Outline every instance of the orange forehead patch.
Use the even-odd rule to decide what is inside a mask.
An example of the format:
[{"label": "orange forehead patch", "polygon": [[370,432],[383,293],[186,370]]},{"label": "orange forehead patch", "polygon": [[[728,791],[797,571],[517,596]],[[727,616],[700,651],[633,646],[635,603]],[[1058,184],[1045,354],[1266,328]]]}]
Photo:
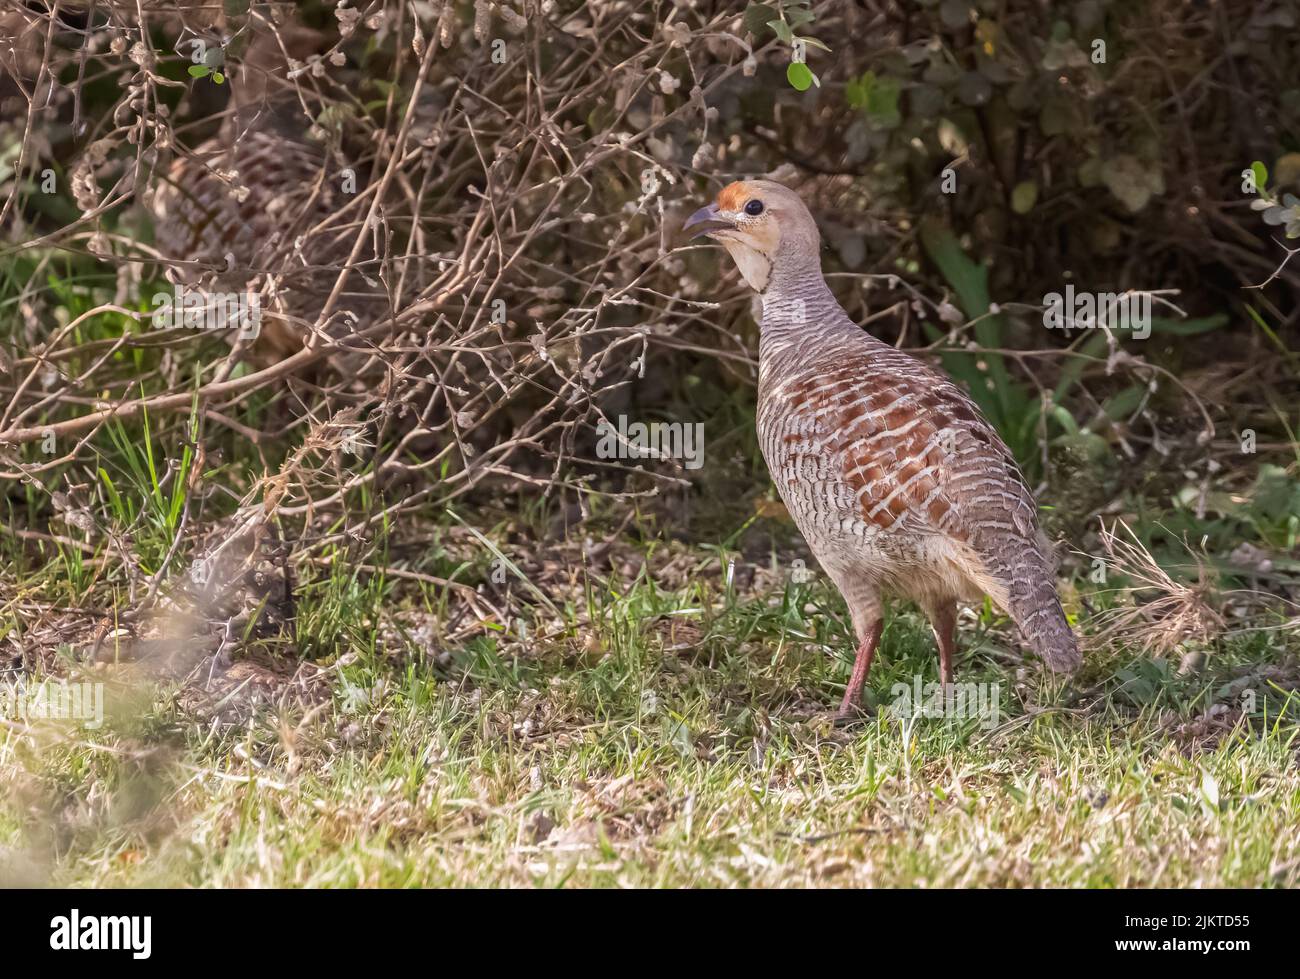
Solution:
[{"label": "orange forehead patch", "polygon": [[742,181],[737,181],[730,184],[721,191],[717,198],[717,205],[720,210],[729,211],[739,211],[751,195],[747,185]]}]

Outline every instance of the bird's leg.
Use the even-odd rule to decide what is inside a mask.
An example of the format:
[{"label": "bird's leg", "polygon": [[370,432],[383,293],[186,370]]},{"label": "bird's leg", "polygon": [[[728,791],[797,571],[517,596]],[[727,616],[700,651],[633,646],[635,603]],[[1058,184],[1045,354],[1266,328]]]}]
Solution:
[{"label": "bird's leg", "polygon": [[945,690],[954,682],[952,659],[955,646],[955,635],[956,617],[955,606],[950,603],[945,606],[932,610],[930,616],[938,647],[940,663],[940,681]]},{"label": "bird's leg", "polygon": [[842,702],[838,712],[840,718],[851,716],[856,713],[859,705],[863,686],[871,665],[883,629],[883,619],[878,619],[867,628],[857,649],[853,670]]}]

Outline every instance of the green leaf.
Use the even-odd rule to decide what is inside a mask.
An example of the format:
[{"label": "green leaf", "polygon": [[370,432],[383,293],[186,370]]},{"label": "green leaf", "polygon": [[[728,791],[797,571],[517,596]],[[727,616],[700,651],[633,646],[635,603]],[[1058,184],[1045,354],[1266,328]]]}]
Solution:
[{"label": "green leaf", "polygon": [[190,65],[187,70],[189,75],[195,79],[206,77],[211,71],[211,67],[204,65]]},{"label": "green leaf", "polygon": [[886,76],[878,76],[872,71],[866,71],[858,78],[847,83],[845,90],[846,100],[850,106],[861,109],[868,115],[877,129],[892,129],[901,124],[902,119],[899,107],[901,84],[897,79]]},{"label": "green leaf", "polygon": [[695,757],[694,735],[687,723],[678,715],[674,713],[663,720],[664,740],[684,758],[691,758]]},{"label": "green leaf", "polygon": [[858,78],[849,80],[845,87],[845,98],[850,107],[858,109],[865,109],[871,91],[875,83],[876,76],[873,71],[868,71]]},{"label": "green leaf", "polygon": [[[1022,463],[1033,463],[1033,438],[1025,441],[1017,436],[1032,429],[1032,420],[1036,419],[1038,402],[1013,380],[1001,354],[985,353],[977,357],[962,351],[950,351],[942,355],[943,366],[952,375],[966,382],[970,394],[1005,438]],[[1005,319],[1000,313],[991,315],[987,267],[974,261],[966,255],[952,230],[936,217],[921,221],[920,236],[924,250],[957,295],[958,302],[969,319],[976,320],[973,329],[977,343],[987,349],[1001,348],[1007,331]]]},{"label": "green leaf", "polygon": [[1081,434],[1077,423],[1069,411],[1059,404],[1053,404],[1049,413],[1057,422],[1068,435],[1076,436]]},{"label": "green leaf", "polygon": [[1053,402],[1059,405],[1072,386],[1078,381],[1089,362],[1088,359],[1103,356],[1108,344],[1105,331],[1097,331],[1086,339],[1078,352],[1079,356],[1072,357],[1063,365],[1053,397]]},{"label": "green leaf", "polygon": [[800,92],[808,90],[816,78],[806,64],[799,62],[791,62],[787,68],[787,78],[791,86]]},{"label": "green leaf", "polygon": [[1219,313],[1207,317],[1182,320],[1178,320],[1159,317],[1152,317],[1150,325],[1153,332],[1181,336],[1188,336],[1208,332],[1228,324],[1229,317],[1225,314]]},{"label": "green leaf", "polygon": [[1087,188],[1098,186],[1102,184],[1102,170],[1103,162],[1100,157],[1092,156],[1078,167],[1076,173],[1080,186]]},{"label": "green leaf", "polygon": [[125,521],[128,515],[128,509],[123,505],[123,501],[110,476],[104,468],[99,467],[98,472],[108,493],[113,510],[119,520]]},{"label": "green leaf", "polygon": [[1044,135],[1050,137],[1078,131],[1081,127],[1078,110],[1073,103],[1060,96],[1052,95],[1046,99],[1039,113],[1039,128]]},{"label": "green leaf", "polygon": [[1275,465],[1266,463],[1261,465],[1260,471],[1250,496],[1250,507],[1255,513],[1268,519],[1275,520],[1290,515],[1294,496],[1298,487],[1292,481],[1285,469]]},{"label": "green leaf", "polygon": [[1039,191],[1037,183],[1031,180],[1018,183],[1014,188],[1011,195],[1011,207],[1015,213],[1023,215],[1029,213],[1036,203]]},{"label": "green leaf", "polygon": [[219,85],[223,84],[225,77],[221,72],[217,71],[212,73],[212,79],[214,83]]},{"label": "green leaf", "polygon": [[751,3],[745,10],[742,21],[744,30],[752,36],[757,37],[761,35],[765,26],[772,20],[779,20],[779,12],[772,6],[762,3]]},{"label": "green leaf", "polygon": [[771,27],[781,41],[786,44],[790,44],[793,39],[793,32],[787,23],[782,19],[768,21],[767,26]]},{"label": "green leaf", "polygon": [[886,76],[877,77],[873,76],[869,82],[864,75],[864,83],[862,107],[876,127],[880,129],[892,129],[901,124],[902,119],[899,104],[901,92],[901,84],[897,79]]},{"label": "green leaf", "polygon": [[792,28],[798,29],[810,23],[814,20],[814,15],[811,10],[798,8],[793,8],[786,11],[786,18]]},{"label": "green leaf", "polygon": [[1268,171],[1265,165],[1260,161],[1254,161],[1251,165],[1257,190],[1263,191],[1267,185],[1268,175]]},{"label": "green leaf", "polygon": [[1117,421],[1131,415],[1141,404],[1147,393],[1146,385],[1129,385],[1115,394],[1107,397],[1103,403],[1102,411],[1108,418]]}]

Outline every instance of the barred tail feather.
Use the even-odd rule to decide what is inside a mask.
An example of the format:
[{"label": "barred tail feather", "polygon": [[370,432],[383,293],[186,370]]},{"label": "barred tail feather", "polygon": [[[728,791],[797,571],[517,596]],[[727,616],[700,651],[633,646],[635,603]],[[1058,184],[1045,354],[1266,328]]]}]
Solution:
[{"label": "barred tail feather", "polygon": [[1077,640],[1068,623],[1055,588],[1055,564],[1050,546],[1041,532],[1033,533],[1036,528],[1022,528],[1022,534],[981,535],[976,538],[977,550],[983,559],[987,574],[985,589],[1017,625],[1024,640],[1052,671],[1064,673],[1074,672],[1082,662]]},{"label": "barred tail feather", "polygon": [[1056,672],[1073,672],[1080,666],[1082,661],[1076,637],[1070,628],[1050,576],[1041,574],[1028,581],[1020,581],[1010,592],[1007,610],[1019,628],[1026,642],[1038,655],[1050,669]]}]

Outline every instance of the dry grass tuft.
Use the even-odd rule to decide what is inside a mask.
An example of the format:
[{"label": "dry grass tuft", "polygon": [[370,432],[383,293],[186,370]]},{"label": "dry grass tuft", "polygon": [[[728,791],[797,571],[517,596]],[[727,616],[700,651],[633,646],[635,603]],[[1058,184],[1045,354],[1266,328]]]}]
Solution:
[{"label": "dry grass tuft", "polygon": [[1204,562],[1188,547],[1198,567],[1197,581],[1193,586],[1174,580],[1156,560],[1124,521],[1118,519],[1108,528],[1102,523],[1100,539],[1105,552],[1108,572],[1121,575],[1129,581],[1125,593],[1132,603],[1107,610],[1094,619],[1101,627],[1092,640],[1096,646],[1126,645],[1157,655],[1167,655],[1184,643],[1205,642],[1223,631],[1225,621],[1211,603],[1216,593],[1215,584]]}]

